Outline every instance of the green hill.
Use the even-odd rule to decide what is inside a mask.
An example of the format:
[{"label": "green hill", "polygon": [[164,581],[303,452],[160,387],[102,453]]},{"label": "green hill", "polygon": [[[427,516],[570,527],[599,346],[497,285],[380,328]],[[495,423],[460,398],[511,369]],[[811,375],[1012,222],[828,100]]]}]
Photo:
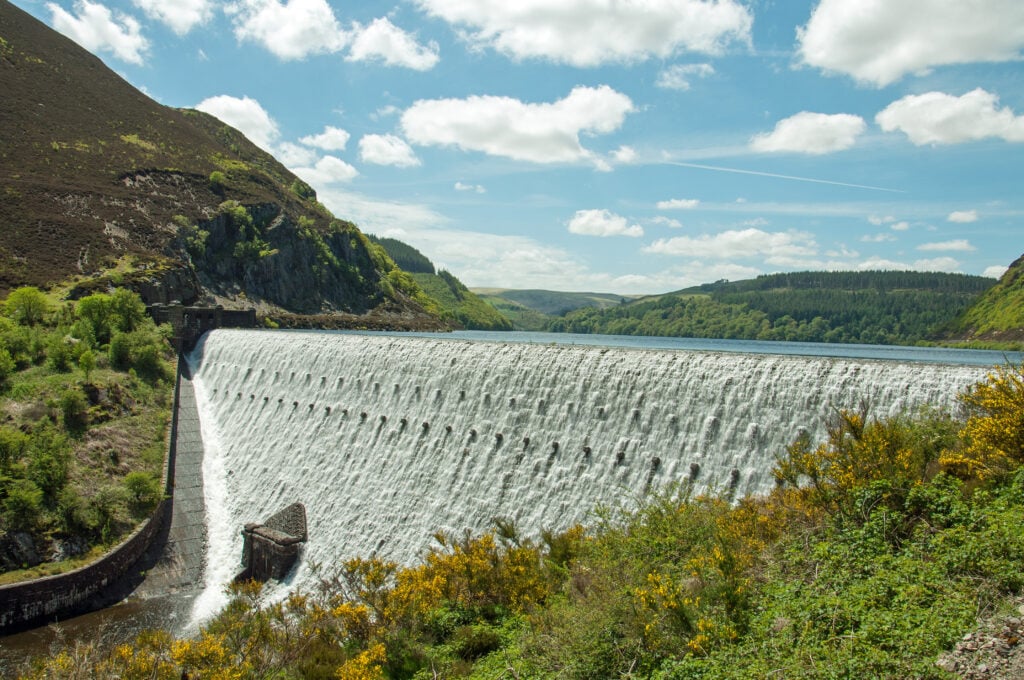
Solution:
[{"label": "green hill", "polygon": [[512,323],[497,310],[468,289],[461,281],[448,271],[435,269],[434,264],[417,249],[399,240],[369,235],[370,240],[385,249],[389,257],[410,274],[416,283],[438,306],[441,318],[446,322],[472,330],[512,330]]},{"label": "green hill", "polygon": [[996,285],[989,290],[957,319],[950,324],[946,337],[950,339],[997,346],[1003,345],[1018,348],[1024,345],[1024,255],[1012,263]]},{"label": "green hill", "polygon": [[556,318],[583,307],[593,307],[597,309],[603,309],[620,304],[626,300],[621,295],[581,292],[566,292],[531,289],[524,290],[492,288],[478,288],[473,291],[510,320],[516,330],[533,331],[546,331]]},{"label": "green hill", "polygon": [[549,330],[563,332],[689,337],[887,344],[915,344],[938,338],[937,332],[973,304],[994,282],[988,278],[955,274],[911,272],[801,272],[761,276],[755,279],[735,282],[720,281],[603,310],[580,309],[550,323]]},{"label": "green hill", "polygon": [[202,112],[165,107],[146,97],[85,50],[6,1],[0,0],[0,196],[0,218],[5,235],[0,247],[0,294],[25,284],[47,288],[68,284],[74,297],[118,283],[134,288],[149,302],[219,303],[229,307],[256,307],[265,313],[288,312],[314,314],[379,312],[437,328],[439,321],[423,311],[429,302],[380,250],[374,250],[353,223],[334,218],[317,200],[310,187],[233,128]]}]

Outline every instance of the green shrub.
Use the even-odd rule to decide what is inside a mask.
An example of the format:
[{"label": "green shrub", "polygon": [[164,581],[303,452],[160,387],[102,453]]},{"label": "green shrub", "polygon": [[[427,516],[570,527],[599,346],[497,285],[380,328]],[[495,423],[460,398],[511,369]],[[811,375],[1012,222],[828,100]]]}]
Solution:
[{"label": "green shrub", "polygon": [[214,193],[221,194],[223,193],[227,182],[227,177],[222,171],[212,171],[208,180],[208,186]]},{"label": "green shrub", "polygon": [[86,427],[88,420],[87,414],[89,405],[83,393],[78,388],[69,388],[62,393],[58,402],[62,422],[66,431],[79,435]]},{"label": "green shrub", "polygon": [[5,302],[5,313],[18,324],[31,326],[41,323],[50,311],[50,305],[45,295],[36,287],[29,286],[16,289],[9,294]]},{"label": "green shrub", "polygon": [[31,530],[35,528],[42,512],[44,492],[32,481],[27,479],[16,479],[6,487],[6,496],[3,500],[4,518],[8,528],[12,530]]}]

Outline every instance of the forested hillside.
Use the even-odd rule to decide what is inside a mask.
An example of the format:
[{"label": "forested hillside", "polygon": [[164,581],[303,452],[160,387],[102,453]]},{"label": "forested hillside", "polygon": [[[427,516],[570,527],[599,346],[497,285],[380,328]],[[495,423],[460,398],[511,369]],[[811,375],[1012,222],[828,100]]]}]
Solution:
[{"label": "forested hillside", "polygon": [[549,330],[562,332],[689,337],[887,344],[913,344],[935,338],[938,331],[968,308],[995,283],[991,279],[955,274],[910,272],[803,272],[761,276],[756,279],[736,282],[723,281],[602,310],[580,309],[550,324]]},{"label": "forested hillside", "polygon": [[512,330],[512,323],[498,311],[468,289],[456,276],[445,270],[436,270],[433,262],[417,249],[399,240],[369,235],[370,241],[385,249],[389,257],[405,272],[409,272],[420,289],[438,304],[441,319],[446,322],[469,330]]}]

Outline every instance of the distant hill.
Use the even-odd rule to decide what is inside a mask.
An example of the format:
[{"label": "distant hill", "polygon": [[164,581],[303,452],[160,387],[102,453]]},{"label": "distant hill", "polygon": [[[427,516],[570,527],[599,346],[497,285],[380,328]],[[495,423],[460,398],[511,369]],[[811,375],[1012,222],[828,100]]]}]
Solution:
[{"label": "distant hill", "polygon": [[115,284],[133,287],[149,301],[216,302],[229,307],[256,307],[262,312],[377,314],[435,327],[440,322],[423,310],[431,303],[379,248],[374,250],[353,223],[334,218],[317,200],[310,187],[233,128],[204,113],[160,106],[127,83],[91,54],[6,1],[0,0],[0,219],[4,237],[0,245],[0,295],[19,285],[69,285],[72,297]]},{"label": "distant hill", "polygon": [[623,296],[609,294],[581,292],[566,292],[531,289],[474,288],[473,291],[505,316],[511,320],[516,330],[537,331],[544,331],[558,318],[572,311],[585,307],[603,309],[621,304],[627,300]]},{"label": "distant hill", "polygon": [[946,339],[996,345],[1007,344],[1017,347],[1024,345],[1024,254],[1012,263],[996,285],[990,289],[968,309],[950,324],[944,334]]},{"label": "distant hill", "polygon": [[457,277],[445,270],[436,270],[434,263],[417,249],[399,240],[369,235],[370,240],[384,248],[389,256],[406,272],[410,272],[412,277],[423,291],[438,304],[441,318],[445,321],[466,329],[475,330],[512,330],[512,323],[497,310],[468,289]]},{"label": "distant hill", "polygon": [[653,297],[602,310],[580,308],[551,323],[547,329],[558,332],[596,333],[685,337],[754,339],[885,344],[913,344],[938,339],[940,330],[975,303],[996,282],[983,277],[940,273],[880,272],[804,272],[768,275],[737,282],[722,281]]}]

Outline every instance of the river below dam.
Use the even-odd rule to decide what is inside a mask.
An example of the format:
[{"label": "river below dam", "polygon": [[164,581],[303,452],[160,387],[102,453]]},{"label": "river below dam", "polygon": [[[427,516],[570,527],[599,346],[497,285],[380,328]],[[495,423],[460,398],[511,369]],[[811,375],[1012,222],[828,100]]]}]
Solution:
[{"label": "river below dam", "polygon": [[[176,631],[191,630],[225,604],[224,587],[239,570],[242,525],[264,519],[294,501],[306,504],[310,537],[299,564],[284,584],[271,586],[271,594],[315,584],[314,564],[329,566],[348,556],[375,554],[408,564],[430,544],[436,531],[481,531],[497,517],[513,521],[526,535],[587,521],[596,505],[633,505],[645,494],[674,483],[691,483],[696,490],[740,495],[771,490],[774,458],[802,432],[820,441],[833,410],[868,405],[872,416],[890,416],[926,405],[955,411],[957,393],[985,376],[994,365],[1021,361],[1021,354],[926,348],[519,333],[400,334],[288,331],[218,330],[206,335],[189,357],[203,440],[202,470],[207,517],[206,569],[190,612],[165,623]],[[90,616],[115,618],[117,630],[131,631],[136,620],[155,625],[144,601],[137,600]],[[35,634],[25,653],[43,653],[47,637]],[[19,635],[0,640],[5,652],[18,648]],[[84,627],[68,621],[68,633],[98,626],[92,618]]]}]

